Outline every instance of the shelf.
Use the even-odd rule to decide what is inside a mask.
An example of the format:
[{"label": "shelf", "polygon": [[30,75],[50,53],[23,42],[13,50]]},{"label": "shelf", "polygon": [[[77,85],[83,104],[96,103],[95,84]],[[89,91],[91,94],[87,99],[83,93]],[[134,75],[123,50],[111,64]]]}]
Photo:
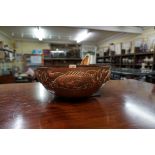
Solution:
[{"label": "shelf", "polygon": [[130,54],[125,54],[121,56],[123,57],[134,56],[134,53]]},{"label": "shelf", "polygon": [[101,64],[110,65],[112,63],[108,63],[100,62],[95,63],[97,64]]},{"label": "shelf", "polygon": [[96,57],[96,59],[103,59],[105,57]]},{"label": "shelf", "polygon": [[144,55],[153,55],[155,53],[151,52],[148,52],[144,53],[135,53],[136,56],[138,56],[141,55],[139,56]]},{"label": "shelf", "polygon": [[[143,64],[135,64],[135,66],[141,66]],[[153,64],[149,65],[144,65],[147,66],[153,66]]]},{"label": "shelf", "polygon": [[119,62],[110,62],[113,64],[122,64]]},{"label": "shelf", "polygon": [[105,63],[102,61],[95,61],[98,63]]},{"label": "shelf", "polygon": [[117,66],[121,66],[121,64],[111,64]]},{"label": "shelf", "polygon": [[43,66],[43,64],[39,64],[38,62],[38,64],[28,63],[26,64],[29,66]]},{"label": "shelf", "polygon": [[134,66],[134,64],[120,64],[123,66]]},{"label": "shelf", "polygon": [[103,58],[110,58],[112,56],[103,56]]},{"label": "shelf", "polygon": [[103,63],[112,63],[110,62],[104,62],[106,61],[102,62]]},{"label": "shelf", "polygon": [[8,49],[2,48],[0,48],[0,51],[7,51],[11,53],[15,53],[13,51]]},{"label": "shelf", "polygon": [[55,60],[62,61],[71,61],[69,60],[81,61],[83,59],[79,58],[44,58],[45,61],[51,61]]},{"label": "shelf", "polygon": [[98,63],[105,63],[103,62],[95,62]]},{"label": "shelf", "polygon": [[115,55],[112,57],[121,57],[123,55]]},{"label": "shelf", "polygon": [[104,58],[117,57],[125,57],[132,56],[137,55],[135,56],[144,55],[153,55],[155,53],[151,52],[146,52],[148,53],[136,53],[126,54],[116,55],[112,56],[108,56],[100,57],[100,59]]},{"label": "shelf", "polygon": [[[123,53],[111,56],[104,56],[103,59],[103,61],[109,61],[110,59],[111,63],[109,63],[113,66],[125,67],[125,68],[129,67],[127,68],[138,68],[142,65],[141,64],[137,64],[135,63],[139,61],[136,61],[140,58],[144,58],[145,56],[148,57],[146,56],[151,57],[153,57],[153,61],[151,65],[147,65],[148,67],[152,67],[153,70],[155,70],[155,51],[151,52],[152,51],[144,52],[136,52],[136,49],[133,54],[132,52],[131,54],[131,52],[127,54],[124,53],[123,55]],[[126,58],[134,61],[131,62],[131,64],[125,63],[123,64],[124,61],[122,60],[124,59]],[[122,61],[121,62],[119,65],[117,62],[118,61]],[[102,58],[102,57],[100,58],[101,60]],[[112,61],[116,61],[116,62],[114,62]]]}]

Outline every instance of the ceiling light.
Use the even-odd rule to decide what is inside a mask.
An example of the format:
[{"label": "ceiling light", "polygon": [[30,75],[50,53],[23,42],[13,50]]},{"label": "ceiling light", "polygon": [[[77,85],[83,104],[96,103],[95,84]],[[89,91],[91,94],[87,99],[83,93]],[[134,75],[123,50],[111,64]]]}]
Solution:
[{"label": "ceiling light", "polygon": [[88,32],[88,30],[83,30],[85,31],[80,32],[77,36],[75,40],[76,40],[78,44],[80,42],[83,41],[88,38],[91,34],[92,33]]},{"label": "ceiling light", "polygon": [[45,36],[44,35],[44,30],[42,28],[38,27],[36,29],[35,27],[34,33],[35,37],[39,39],[41,42]]}]

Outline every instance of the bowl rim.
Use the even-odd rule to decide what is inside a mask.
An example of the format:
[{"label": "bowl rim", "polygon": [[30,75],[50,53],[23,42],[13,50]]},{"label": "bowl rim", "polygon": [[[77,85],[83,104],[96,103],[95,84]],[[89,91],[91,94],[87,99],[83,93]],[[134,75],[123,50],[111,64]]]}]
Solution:
[{"label": "bowl rim", "polygon": [[[108,65],[100,65],[95,64],[91,65],[76,65],[76,68],[73,69],[80,68],[94,68],[92,67],[97,68],[105,68],[110,69],[110,66]],[[49,69],[52,68],[50,69],[59,68],[69,68],[69,65],[55,65],[51,66],[40,66],[36,68],[39,69]],[[71,69],[71,68],[70,67],[70,69]]]}]

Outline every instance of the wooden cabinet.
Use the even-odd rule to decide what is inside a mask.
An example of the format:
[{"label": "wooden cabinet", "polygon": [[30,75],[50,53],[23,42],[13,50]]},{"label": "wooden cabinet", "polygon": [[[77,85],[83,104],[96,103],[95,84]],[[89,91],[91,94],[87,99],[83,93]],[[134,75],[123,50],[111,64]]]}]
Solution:
[{"label": "wooden cabinet", "polygon": [[14,83],[15,83],[15,79],[13,75],[1,75],[0,78],[0,84]]}]

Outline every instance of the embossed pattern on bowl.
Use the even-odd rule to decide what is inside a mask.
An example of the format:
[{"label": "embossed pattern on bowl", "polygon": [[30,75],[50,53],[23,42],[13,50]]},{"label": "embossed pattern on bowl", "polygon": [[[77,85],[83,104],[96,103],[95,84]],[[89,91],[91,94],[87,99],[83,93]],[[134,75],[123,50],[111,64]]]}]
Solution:
[{"label": "embossed pattern on bowl", "polygon": [[110,79],[110,68],[107,66],[99,66],[95,65],[91,66],[92,65],[84,66],[80,65],[75,68],[69,68],[68,66],[46,67],[41,67],[37,69],[36,69],[35,73],[38,80],[38,81],[42,83],[45,88],[51,92],[54,92],[56,96],[68,97],[72,98],[76,97],[76,98],[89,96],[96,92],[100,87]]}]

